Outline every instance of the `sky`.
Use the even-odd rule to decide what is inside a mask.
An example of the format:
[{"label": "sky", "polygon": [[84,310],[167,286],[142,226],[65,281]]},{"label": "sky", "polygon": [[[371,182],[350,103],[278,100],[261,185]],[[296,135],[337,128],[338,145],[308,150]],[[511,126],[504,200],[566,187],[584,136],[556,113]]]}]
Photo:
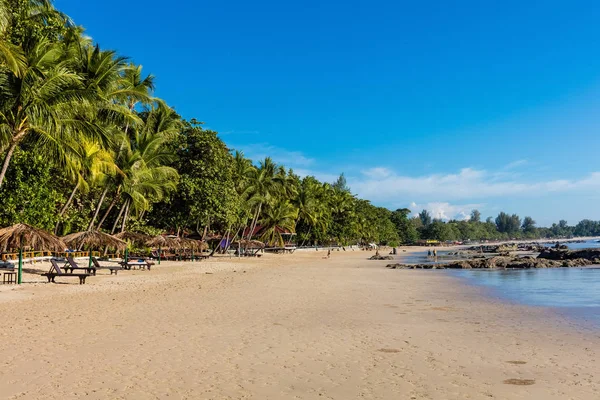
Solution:
[{"label": "sky", "polygon": [[390,209],[407,207],[416,212],[426,208],[439,218],[464,218],[475,207],[487,218],[503,211],[531,216],[542,226],[565,218],[571,225],[584,218],[600,220],[600,23],[600,3],[596,1],[398,1],[280,1],[180,0],[170,3],[154,0],[104,1],[55,0],[56,7],[71,16],[102,48],[116,50],[156,76],[156,93],[185,117],[205,121],[205,127],[218,131],[229,147],[241,150],[254,161],[269,156],[301,175],[312,175],[329,182],[343,172],[354,194]]}]

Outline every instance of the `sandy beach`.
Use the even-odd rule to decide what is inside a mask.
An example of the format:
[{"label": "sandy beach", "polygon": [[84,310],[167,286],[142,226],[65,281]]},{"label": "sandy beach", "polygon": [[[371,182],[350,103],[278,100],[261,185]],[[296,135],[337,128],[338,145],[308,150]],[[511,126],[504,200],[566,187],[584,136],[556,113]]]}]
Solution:
[{"label": "sandy beach", "polygon": [[224,258],[194,263],[165,262],[149,271],[123,271],[112,277],[104,270],[80,287],[73,279],[56,279],[64,284],[45,284],[39,276],[27,274],[22,287],[0,285],[0,311],[3,352],[0,364],[0,398],[11,399],[195,399],[600,399],[597,352],[600,344],[600,333],[587,330],[546,309],[505,304],[441,271],[413,271],[387,270],[384,262],[366,260],[373,252],[332,252],[331,259],[324,259],[326,251],[308,251],[285,255],[266,255],[259,259]]}]

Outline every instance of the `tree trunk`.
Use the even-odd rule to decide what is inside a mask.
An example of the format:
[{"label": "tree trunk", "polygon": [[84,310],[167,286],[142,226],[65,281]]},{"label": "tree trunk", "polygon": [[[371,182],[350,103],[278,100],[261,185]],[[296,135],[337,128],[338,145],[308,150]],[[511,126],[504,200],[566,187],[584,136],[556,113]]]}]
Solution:
[{"label": "tree trunk", "polygon": [[111,235],[114,234],[115,231],[119,221],[125,209],[127,201],[122,206],[119,213],[117,218],[114,223],[111,231]]},{"label": "tree trunk", "polygon": [[107,210],[99,223],[97,227],[97,229],[100,229],[103,224],[110,213],[112,209],[117,202],[119,198],[119,187],[113,198],[113,199],[109,205],[108,209]]},{"label": "tree trunk", "polygon": [[97,206],[93,216],[88,227],[88,231],[92,229],[95,221],[97,217],[106,195],[108,191],[108,185],[103,192]]},{"label": "tree trunk", "polygon": [[126,223],[128,218],[130,207],[130,200],[127,200],[126,205],[127,205],[124,216],[123,215],[123,220],[121,228],[121,232],[124,232],[126,227]]},{"label": "tree trunk", "polygon": [[248,234],[248,240],[251,240],[253,234],[256,227],[261,210],[262,206],[262,202],[261,204],[260,202],[256,212],[255,217],[254,217],[250,227],[250,230]]},{"label": "tree trunk", "polygon": [[7,170],[14,152],[17,146],[26,134],[26,130],[20,130],[13,138],[11,144],[5,156],[2,168],[0,172],[0,187],[2,186]]},{"label": "tree trunk", "polygon": [[[70,196],[65,204],[62,208],[59,213],[59,217],[62,217],[68,208],[72,201],[78,189],[79,185],[79,183],[77,183],[74,188]],[[54,233],[56,234],[58,233],[58,229],[60,225],[60,220],[56,222]]]}]

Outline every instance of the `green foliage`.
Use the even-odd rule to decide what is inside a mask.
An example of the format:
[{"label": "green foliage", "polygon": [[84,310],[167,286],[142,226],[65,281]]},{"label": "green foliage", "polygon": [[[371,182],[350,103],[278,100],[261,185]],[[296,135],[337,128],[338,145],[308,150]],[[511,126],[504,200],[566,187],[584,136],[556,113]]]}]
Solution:
[{"label": "green foliage", "polygon": [[17,223],[25,223],[49,230],[53,229],[57,219],[56,205],[62,202],[63,198],[57,189],[54,177],[43,158],[31,151],[22,151],[18,150],[15,154],[12,168],[7,176],[7,182],[0,190],[0,197],[2,201],[2,207],[0,207],[0,226],[8,226]]},{"label": "green foliage", "polygon": [[0,226],[24,222],[64,234],[85,229],[130,230],[154,234],[168,230],[180,233],[212,230],[233,235],[261,228],[262,239],[273,245],[283,245],[285,233],[296,233],[299,243],[341,244],[374,243],[394,245],[415,243],[420,239],[433,239],[442,241],[496,239],[519,237],[562,237],[575,235],[600,235],[600,222],[585,220],[572,227],[563,220],[549,228],[537,228],[534,219],[503,213],[482,223],[480,211],[473,210],[468,221],[443,221],[436,219],[426,210],[411,218],[409,209],[387,210],[353,196],[343,173],[334,183],[323,183],[312,177],[300,177],[268,157],[255,164],[240,152],[232,154],[214,131],[204,130],[196,119],[185,122],[163,101],[153,97],[154,76],[143,74],[140,66],[128,63],[127,58],[102,49],[83,34],[83,29],[72,25],[68,17],[53,8],[52,0],[0,0],[0,152],[3,163],[0,173],[0,194],[4,206],[0,210]]},{"label": "green foliage", "polygon": [[188,123],[183,130],[170,144],[176,156],[176,160],[170,165],[180,173],[180,182],[168,199],[154,206],[151,219],[156,226],[173,229],[203,226],[212,223],[217,223],[226,228],[235,220],[236,210],[238,206],[238,196],[235,190],[233,177],[234,169],[233,158],[223,142],[218,138],[217,133]]}]

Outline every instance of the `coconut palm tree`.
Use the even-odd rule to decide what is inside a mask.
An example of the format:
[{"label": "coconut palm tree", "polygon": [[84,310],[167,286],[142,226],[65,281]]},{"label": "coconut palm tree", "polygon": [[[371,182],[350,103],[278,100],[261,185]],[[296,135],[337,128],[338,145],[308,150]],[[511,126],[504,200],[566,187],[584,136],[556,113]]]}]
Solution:
[{"label": "coconut palm tree", "polygon": [[254,208],[254,216],[251,223],[248,235],[248,239],[250,239],[255,229],[261,213],[263,205],[271,201],[281,188],[285,178],[285,170],[280,166],[273,162],[271,158],[267,157],[263,161],[259,162],[259,167],[250,170],[247,190],[248,196],[248,202],[250,206]]},{"label": "coconut palm tree", "polygon": [[26,140],[34,142],[38,150],[59,163],[64,162],[64,155],[72,150],[76,142],[75,136],[86,137],[102,142],[107,140],[105,131],[101,127],[75,117],[78,111],[95,101],[98,96],[83,87],[81,76],[60,62],[61,48],[47,39],[42,39],[25,53],[26,67],[21,78],[10,72],[0,70],[0,151],[5,153],[0,176],[1,187],[13,154],[17,147]]},{"label": "coconut palm tree", "polygon": [[285,200],[281,200],[272,206],[266,207],[264,214],[261,220],[262,230],[261,240],[271,245],[284,246],[284,241],[282,235],[283,231],[295,232],[295,224],[298,213],[298,209],[289,202]]},{"label": "coconut palm tree", "polygon": [[[152,109],[142,113],[143,125],[131,128],[128,135],[122,135],[119,146],[116,150],[116,162],[122,174],[115,179],[116,192],[110,205],[98,227],[102,225],[108,214],[120,199],[124,200],[112,230],[113,234],[122,216],[121,230],[124,231],[131,210],[140,213],[149,209],[151,202],[159,201],[170,191],[175,189],[178,179],[177,171],[166,165],[172,162],[174,155],[165,144],[181,129],[181,122],[174,110],[161,103],[156,103]],[[101,207],[100,203],[97,210]]]},{"label": "coconut palm tree", "polygon": [[[59,217],[63,216],[71,203],[77,191],[81,191],[85,193],[93,186],[97,185],[104,181],[108,176],[112,176],[119,171],[111,154],[98,144],[84,140],[76,150],[78,158],[72,158],[69,166],[69,170],[72,174],[75,185],[68,199],[59,212]],[[60,222],[56,222],[55,233],[57,232]]]}]

